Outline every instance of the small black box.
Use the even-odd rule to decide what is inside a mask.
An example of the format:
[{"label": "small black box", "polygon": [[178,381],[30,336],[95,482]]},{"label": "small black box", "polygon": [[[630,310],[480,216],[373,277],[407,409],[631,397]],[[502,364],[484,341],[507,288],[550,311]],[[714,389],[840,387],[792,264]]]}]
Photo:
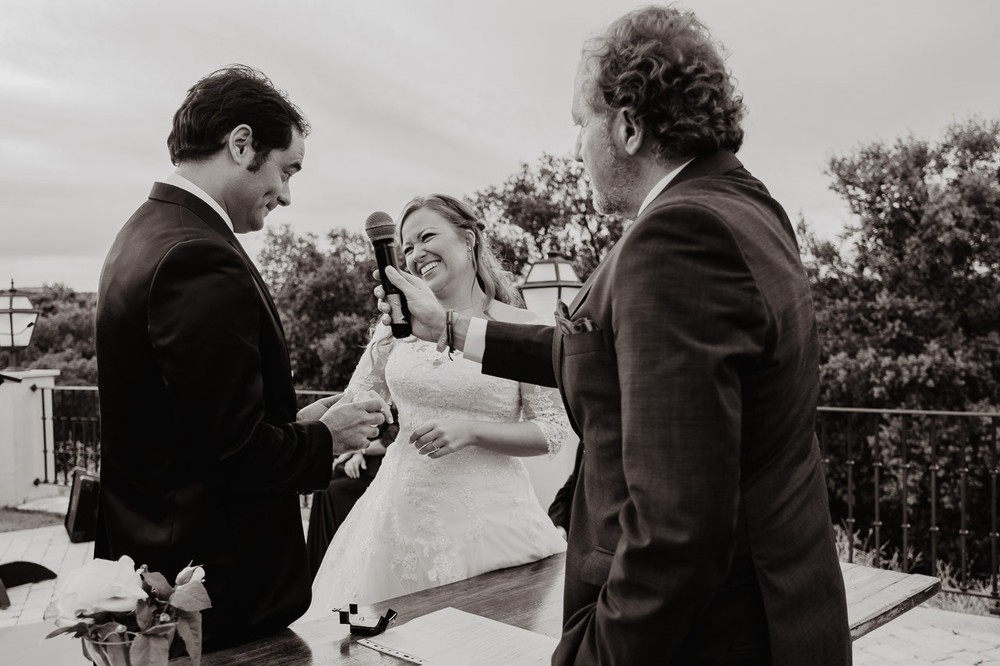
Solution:
[{"label": "small black box", "polygon": [[71,542],[76,543],[95,540],[99,491],[100,482],[97,476],[81,468],[75,468],[73,472],[73,480],[68,509],[64,524]]}]

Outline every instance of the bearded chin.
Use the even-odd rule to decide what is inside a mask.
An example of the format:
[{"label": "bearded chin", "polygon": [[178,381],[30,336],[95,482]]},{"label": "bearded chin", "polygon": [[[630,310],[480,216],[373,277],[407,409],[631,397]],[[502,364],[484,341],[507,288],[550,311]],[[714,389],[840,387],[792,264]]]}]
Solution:
[{"label": "bearded chin", "polygon": [[600,214],[628,217],[630,213],[629,194],[638,178],[638,170],[635,164],[616,155],[610,142],[607,149],[610,169],[610,182],[605,183],[600,192],[591,181],[592,199],[595,208]]},{"label": "bearded chin", "polygon": [[598,213],[606,215],[623,215],[626,211],[626,203],[622,197],[603,193],[593,189],[592,196],[593,205]]}]

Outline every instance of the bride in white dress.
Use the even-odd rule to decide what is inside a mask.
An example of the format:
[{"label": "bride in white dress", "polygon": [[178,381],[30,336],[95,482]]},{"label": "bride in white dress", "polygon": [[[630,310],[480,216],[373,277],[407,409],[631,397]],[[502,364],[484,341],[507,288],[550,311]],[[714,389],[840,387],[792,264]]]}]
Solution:
[{"label": "bride in white dress", "polygon": [[[318,618],[351,601],[366,605],[506,567],[528,563],[565,550],[565,540],[538,503],[521,457],[555,453],[570,431],[557,390],[481,375],[480,364],[436,351],[436,345],[410,337],[396,341],[380,323],[349,384],[344,397],[373,390],[396,404],[400,433],[387,451],[378,475],[335,534],[314,581],[312,605],[299,622]],[[442,194],[415,199],[403,209],[399,222],[401,245],[409,272],[422,276],[445,308],[504,321],[531,323],[534,316],[509,304],[519,302],[518,294],[488,247],[476,212],[461,201]]]}]

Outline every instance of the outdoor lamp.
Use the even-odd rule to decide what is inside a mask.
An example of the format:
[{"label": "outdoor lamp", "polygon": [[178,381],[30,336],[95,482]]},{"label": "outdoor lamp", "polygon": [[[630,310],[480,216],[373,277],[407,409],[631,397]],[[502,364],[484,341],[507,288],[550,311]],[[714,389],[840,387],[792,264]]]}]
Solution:
[{"label": "outdoor lamp", "polygon": [[27,297],[18,295],[12,279],[11,286],[8,292],[0,292],[0,348],[9,348],[11,352],[11,365],[8,369],[18,369],[18,350],[27,346],[30,342],[34,327],[40,311],[33,308],[31,302]]},{"label": "outdoor lamp", "polygon": [[557,251],[549,251],[547,258],[539,260],[530,266],[528,273],[521,287],[521,292],[527,309],[535,314],[548,324],[554,324],[554,313],[559,300],[568,306],[582,286],[576,273],[569,261]]}]

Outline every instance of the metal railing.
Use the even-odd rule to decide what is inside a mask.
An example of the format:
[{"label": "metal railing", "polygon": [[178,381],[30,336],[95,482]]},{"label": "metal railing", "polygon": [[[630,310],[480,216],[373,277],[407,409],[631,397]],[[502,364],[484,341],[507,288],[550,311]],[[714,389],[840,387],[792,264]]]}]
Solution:
[{"label": "metal railing", "polygon": [[[998,504],[1000,412],[970,412],[820,407],[817,416],[817,429],[828,486],[832,518],[846,533],[846,560],[853,562],[858,556],[877,566],[938,575],[947,571],[942,591],[990,600],[992,613],[1000,614]],[[45,434],[41,449],[46,461],[44,478],[35,482],[70,485],[72,468],[79,466],[97,472],[100,462],[100,423],[96,387],[40,387]],[[299,407],[334,392],[296,390]],[[989,580],[987,592],[976,582]]]},{"label": "metal railing", "polygon": [[[943,592],[990,599],[990,613],[1000,614],[998,587],[998,431],[1000,412],[971,412],[820,407],[817,416],[817,427],[827,479],[832,517],[846,530],[848,562],[862,550],[875,566],[892,566],[906,572],[918,572],[943,576]],[[989,580],[989,591],[976,590],[975,582]]]},{"label": "metal railing", "polygon": [[[43,477],[34,480],[35,485],[43,484],[72,485],[72,469],[79,467],[97,474],[100,466],[100,415],[97,386],[64,386],[42,387],[35,385],[31,389],[40,393],[42,404],[43,438],[42,442],[43,468]],[[296,395],[298,408],[336,392],[311,390],[297,390]]]},{"label": "metal railing", "polygon": [[95,473],[100,469],[100,424],[97,386],[67,386],[41,387],[34,385],[31,390],[41,392],[43,431],[42,451],[44,463],[43,477],[34,479],[35,485],[44,484],[72,485],[72,469],[79,467]]}]

